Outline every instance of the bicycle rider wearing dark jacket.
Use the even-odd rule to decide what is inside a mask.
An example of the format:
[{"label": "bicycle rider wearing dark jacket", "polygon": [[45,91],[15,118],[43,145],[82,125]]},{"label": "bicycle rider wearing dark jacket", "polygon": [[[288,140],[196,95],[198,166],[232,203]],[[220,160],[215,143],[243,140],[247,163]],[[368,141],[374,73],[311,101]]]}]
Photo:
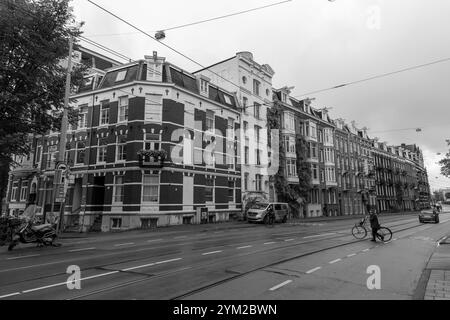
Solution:
[{"label": "bicycle rider wearing dark jacket", "polygon": [[372,241],[376,242],[376,236],[378,231],[381,227],[379,223],[378,218],[375,212],[376,211],[371,211],[370,214],[370,223],[372,231]]}]

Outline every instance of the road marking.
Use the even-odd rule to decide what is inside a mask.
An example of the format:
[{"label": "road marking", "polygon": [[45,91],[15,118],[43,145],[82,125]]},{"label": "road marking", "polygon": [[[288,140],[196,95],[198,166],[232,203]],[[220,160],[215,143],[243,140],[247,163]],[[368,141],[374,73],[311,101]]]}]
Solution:
[{"label": "road marking", "polygon": [[312,238],[326,236],[330,235],[334,235],[337,233],[327,233],[325,234],[314,235],[312,236],[303,237],[303,239],[307,239]]},{"label": "road marking", "polygon": [[173,259],[157,262],[147,264],[123,269],[120,271],[124,272],[133,270],[143,268],[160,264],[168,263],[170,262],[182,260],[182,258],[177,258]]},{"label": "road marking", "polygon": [[71,252],[75,252],[84,251],[97,249],[95,247],[91,247],[91,248],[76,249],[70,250],[68,251]]},{"label": "road marking", "polygon": [[26,258],[40,256],[39,254],[37,254],[33,255],[21,256],[8,258],[5,260],[14,260]]},{"label": "road marking", "polygon": [[175,258],[173,259],[168,260],[157,262],[155,262],[155,265],[167,263],[177,261],[182,260],[182,258]]},{"label": "road marking", "polygon": [[292,282],[292,280],[288,280],[284,282],[273,287],[268,290],[273,291],[274,291]]},{"label": "road marking", "polygon": [[287,239],[285,240],[284,241],[288,242],[296,240],[294,239]]},{"label": "road marking", "polygon": [[371,249],[365,249],[363,250],[361,251],[363,252],[367,252]]},{"label": "road marking", "polygon": [[211,252],[204,253],[201,255],[209,255],[223,252],[221,251],[215,251]]},{"label": "road marking", "polygon": [[310,274],[315,272],[316,271],[320,270],[322,267],[317,267],[315,268],[314,268],[306,272],[306,274]]},{"label": "road marking", "polygon": [[395,241],[399,239],[395,238],[391,241]]},{"label": "road marking", "polygon": [[218,232],[214,232],[214,234],[223,233],[223,231],[216,231]]},{"label": "road marking", "polygon": [[16,292],[14,293],[0,296],[0,300],[1,299],[13,296],[20,295],[20,292]]},{"label": "road marking", "polygon": [[180,239],[187,238],[187,236],[176,236],[178,237],[174,237],[174,239]]},{"label": "road marking", "polygon": [[242,249],[251,248],[252,246],[251,245],[247,245],[247,246],[238,247],[237,249],[239,250]]},{"label": "road marking", "polygon": [[275,243],[277,242],[268,242],[264,243],[264,245],[276,244]]},{"label": "road marking", "polygon": [[122,246],[131,245],[135,244],[132,242],[130,243],[125,243],[119,244],[113,245],[117,247]]},{"label": "road marking", "polygon": [[161,241],[164,239],[157,239],[153,240],[147,240],[147,242],[152,242]]},{"label": "road marking", "polygon": [[[72,282],[70,281],[65,281],[67,282],[63,282],[50,285],[36,288],[23,291],[20,293],[28,293],[36,291],[38,291],[54,287],[65,285],[66,285]],[[101,274],[88,277],[84,278],[79,279],[80,283],[82,281],[91,279],[105,276],[113,274],[119,273],[119,271],[111,271],[113,272],[109,272]]]},{"label": "road marking", "polygon": [[342,260],[342,259],[339,258],[339,259],[334,260],[329,262],[329,264],[333,264],[338,262]]},{"label": "road marking", "polygon": [[355,254],[357,253],[352,253],[354,254],[350,254],[346,256],[349,257],[349,258],[357,255]]}]

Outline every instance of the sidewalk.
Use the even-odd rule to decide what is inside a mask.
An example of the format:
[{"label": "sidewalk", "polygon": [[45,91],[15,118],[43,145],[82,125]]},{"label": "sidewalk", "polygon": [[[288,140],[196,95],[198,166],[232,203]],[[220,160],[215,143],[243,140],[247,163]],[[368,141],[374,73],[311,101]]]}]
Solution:
[{"label": "sidewalk", "polygon": [[428,279],[422,293],[422,299],[427,300],[450,300],[450,234],[445,237],[446,238],[441,239],[438,246],[431,257],[424,272],[425,277],[428,276]]}]

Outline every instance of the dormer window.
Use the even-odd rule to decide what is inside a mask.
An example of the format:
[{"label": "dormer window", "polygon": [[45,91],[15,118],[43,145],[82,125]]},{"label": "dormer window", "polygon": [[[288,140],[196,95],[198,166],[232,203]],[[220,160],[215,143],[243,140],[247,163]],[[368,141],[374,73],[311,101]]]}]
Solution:
[{"label": "dormer window", "polygon": [[123,70],[123,71],[118,72],[118,74],[117,74],[115,82],[117,82],[125,80],[126,74],[127,74],[127,70]]},{"label": "dormer window", "polygon": [[287,101],[287,94],[286,93],[282,93],[282,101],[285,102]]},{"label": "dormer window", "polygon": [[232,103],[231,99],[228,95],[224,95],[224,99],[227,104],[232,105]]},{"label": "dormer window", "polygon": [[200,81],[200,87],[201,93],[207,93],[208,91],[208,82],[206,80],[202,79]]}]

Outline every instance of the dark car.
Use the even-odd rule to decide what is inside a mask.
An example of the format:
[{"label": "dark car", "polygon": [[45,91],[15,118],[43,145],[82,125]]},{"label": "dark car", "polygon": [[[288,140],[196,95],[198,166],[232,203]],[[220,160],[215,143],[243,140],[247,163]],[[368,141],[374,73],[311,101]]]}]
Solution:
[{"label": "dark car", "polygon": [[419,215],[419,222],[421,223],[430,222],[439,223],[439,215],[438,211],[434,208],[430,208],[428,209],[422,210],[420,214]]}]

